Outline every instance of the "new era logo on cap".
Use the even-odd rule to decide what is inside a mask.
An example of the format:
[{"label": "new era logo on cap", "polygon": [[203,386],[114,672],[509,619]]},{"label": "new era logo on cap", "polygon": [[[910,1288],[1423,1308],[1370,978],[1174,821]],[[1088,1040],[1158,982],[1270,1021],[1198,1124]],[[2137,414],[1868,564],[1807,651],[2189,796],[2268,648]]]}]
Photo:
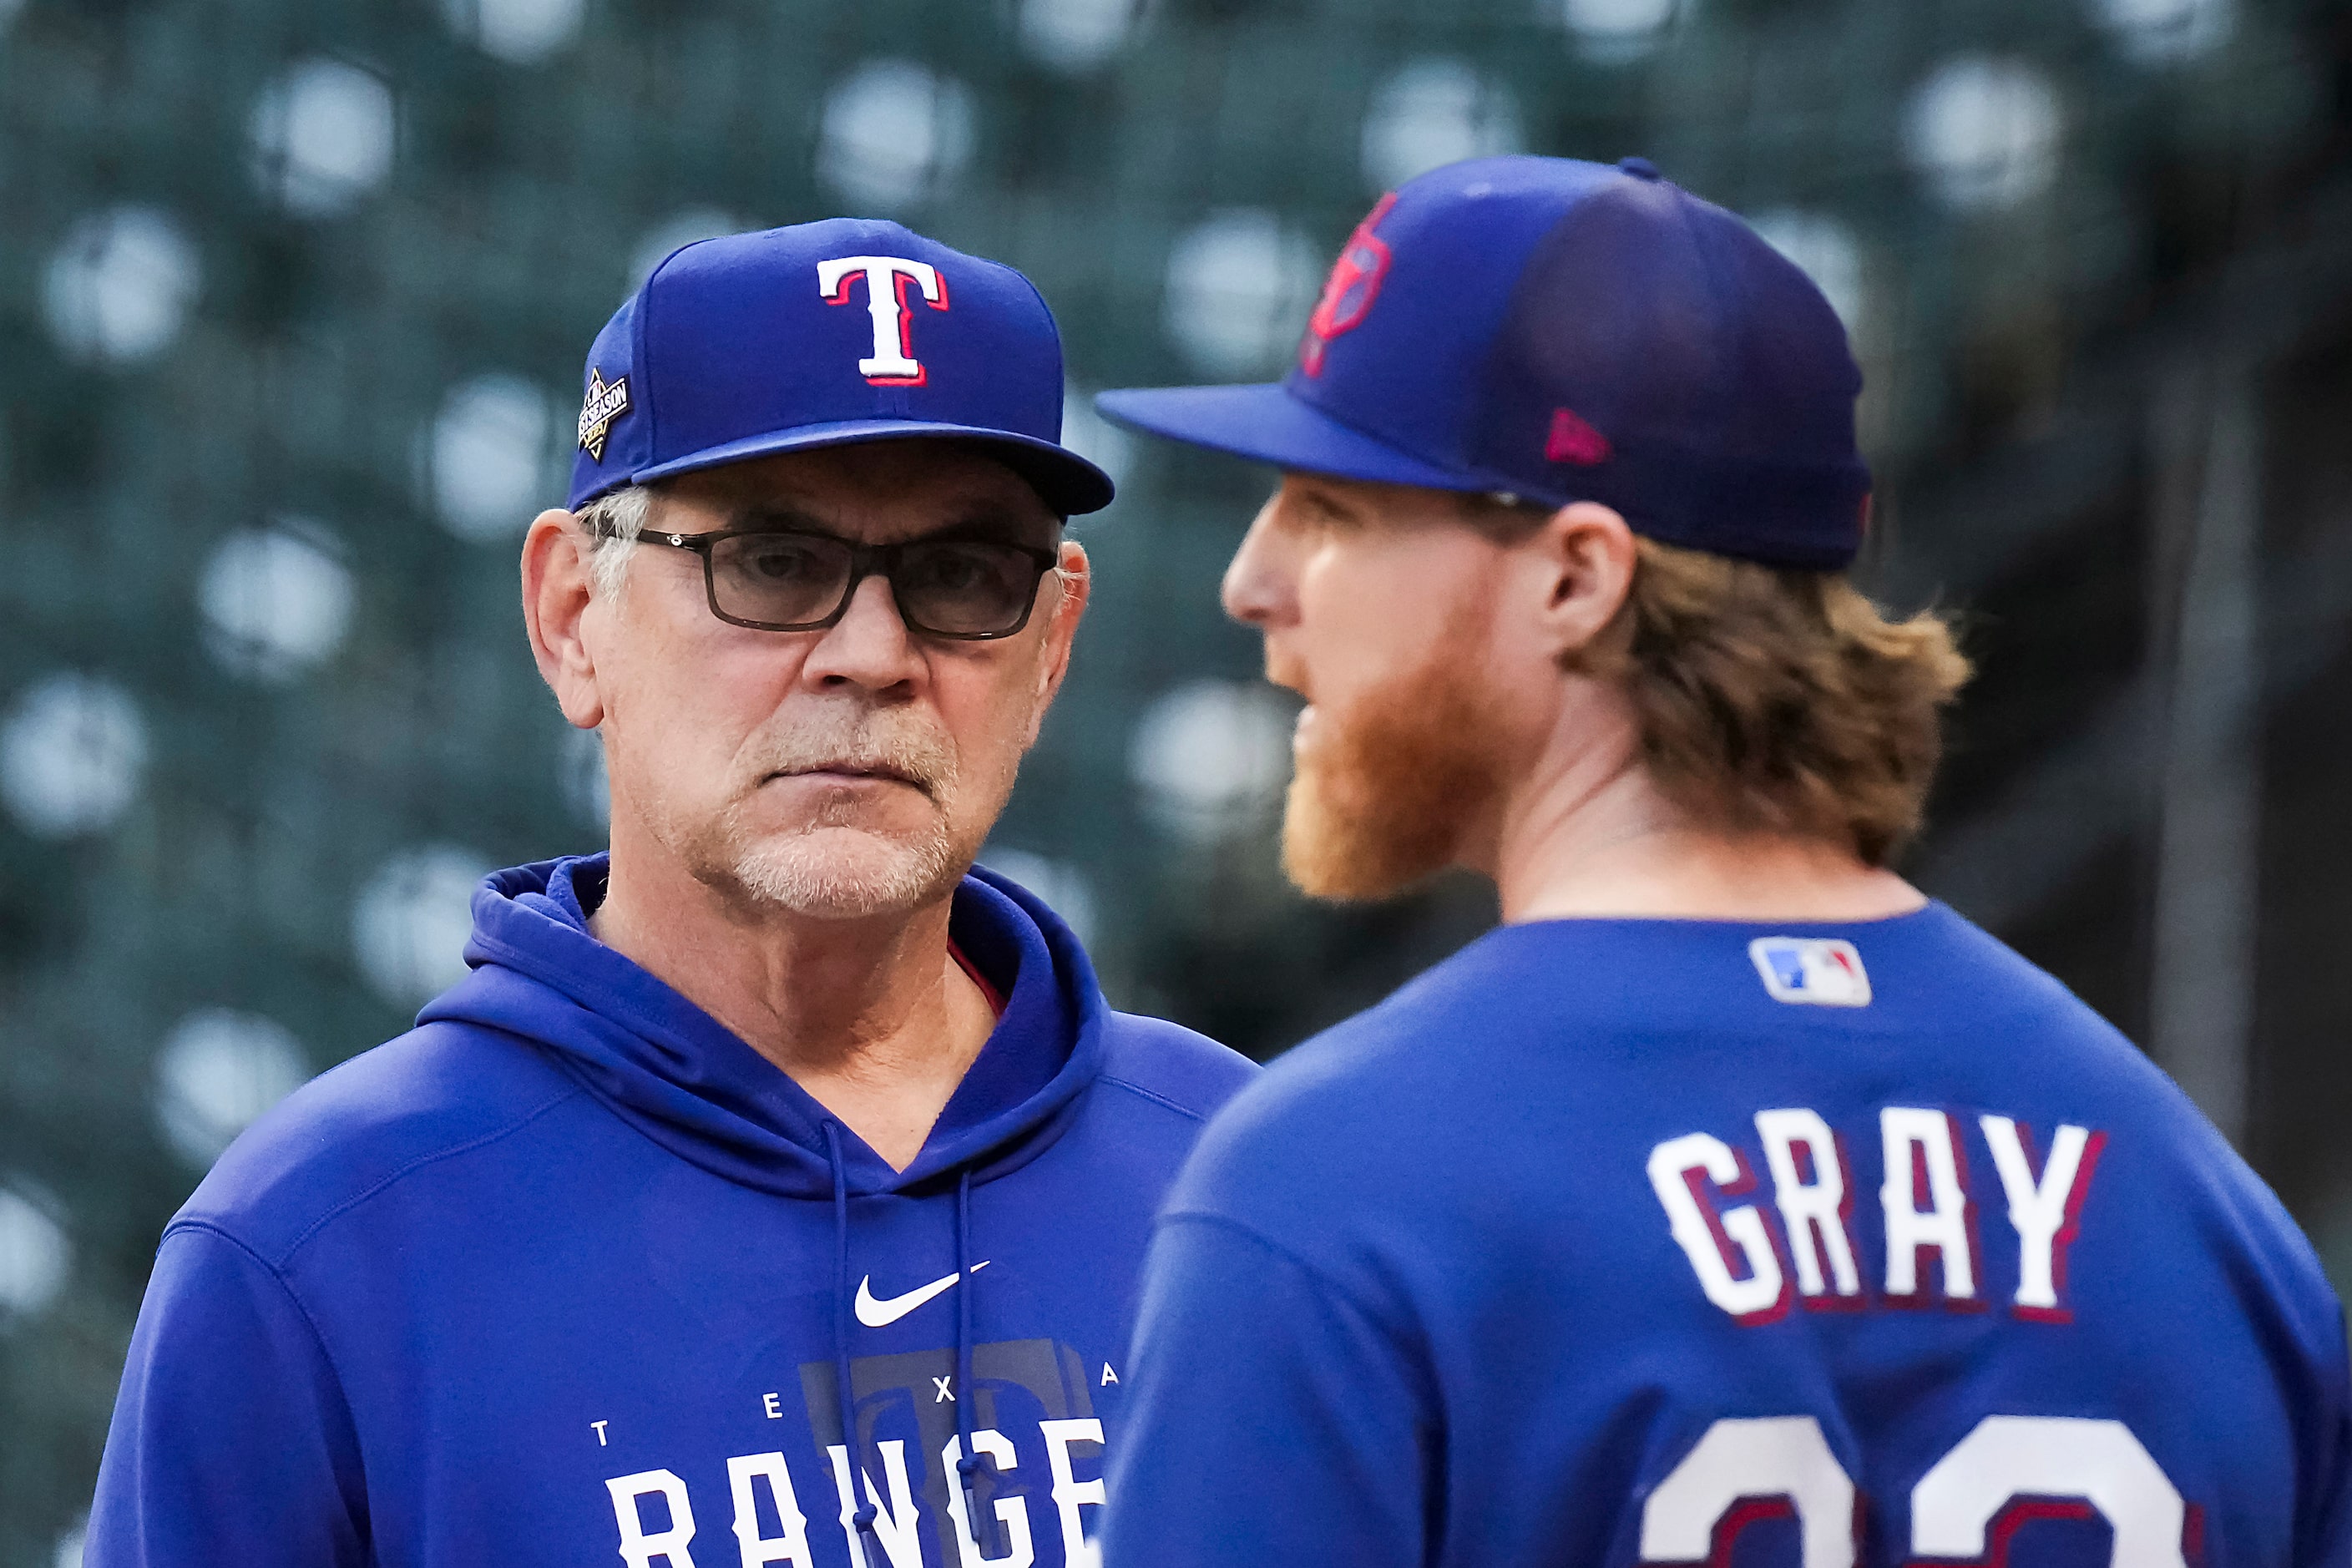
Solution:
[{"label": "new era logo on cap", "polygon": [[1679,189],[1638,158],[1612,166],[1564,159],[1517,156],[1465,161],[1423,174],[1384,197],[1346,240],[1304,332],[1296,370],[1281,384],[1127,390],[1101,395],[1105,414],[1145,430],[1297,470],[1454,491],[1503,491],[1557,506],[1585,500],[1615,508],[1635,531],[1664,542],[1787,566],[1829,571],[1851,563],[1870,479],[1854,444],[1853,408],[1861,380],[1838,319],[1814,284],[1739,218]]},{"label": "new era logo on cap", "polygon": [[1114,493],[1108,475],[1059,443],[1064,388],[1059,332],[1035,288],[1013,268],[958,252],[890,222],[837,219],[700,241],[670,255],[605,326],[589,353],[570,503],[573,510],[620,487],[799,449],[894,439],[944,438],[978,443],[1030,481],[1049,507],[1065,516],[1100,510]]},{"label": "new era logo on cap", "polygon": [[1750,942],[1749,955],[1770,996],[1784,1003],[1854,1007],[1868,1005],[1872,999],[1871,986],[1860,956],[1852,943],[1843,940],[1764,936]]}]

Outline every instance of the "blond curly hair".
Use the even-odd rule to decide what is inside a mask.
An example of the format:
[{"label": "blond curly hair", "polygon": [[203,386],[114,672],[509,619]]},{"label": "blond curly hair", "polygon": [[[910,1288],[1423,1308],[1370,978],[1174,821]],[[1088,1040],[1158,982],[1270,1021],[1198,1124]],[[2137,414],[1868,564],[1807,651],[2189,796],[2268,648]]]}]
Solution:
[{"label": "blond curly hair", "polygon": [[1885,866],[1916,833],[1942,750],[1941,712],[1972,674],[1947,618],[1931,611],[1891,620],[1842,574],[1780,568],[1639,539],[1636,574],[1615,623],[1574,661],[1583,671],[1619,680],[1633,702],[1648,773],[1666,797],[1697,818],[1738,831],[1771,831],[1845,843],[1869,866]]}]

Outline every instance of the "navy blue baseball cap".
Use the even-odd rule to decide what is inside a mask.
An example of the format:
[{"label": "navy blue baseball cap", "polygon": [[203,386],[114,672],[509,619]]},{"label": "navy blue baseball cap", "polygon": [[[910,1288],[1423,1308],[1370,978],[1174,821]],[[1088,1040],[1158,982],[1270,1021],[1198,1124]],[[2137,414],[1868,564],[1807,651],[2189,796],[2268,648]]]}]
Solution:
[{"label": "navy blue baseball cap", "polygon": [[1854,402],[1862,382],[1839,319],[1813,282],[1736,216],[1680,190],[1639,158],[1617,165],[1513,155],[1454,163],[1412,181],[1381,200],[1344,246],[1301,341],[1297,365],[1279,384],[1118,390],[1097,398],[1105,415],[1146,431],[1297,470],[1458,491],[1503,492],[1556,506],[1588,500],[1615,508],[1637,531],[1664,542],[1770,563],[1821,570],[1847,566],[1862,542],[1871,478],[1855,447]]},{"label": "navy blue baseball cap", "polygon": [[1113,482],[1099,468],[1059,444],[1064,398],[1063,362],[1057,327],[1035,287],[1013,268],[965,255],[887,221],[835,219],[699,241],[667,257],[600,332],[588,355],[569,505],[574,510],[622,487],[784,451],[895,439],[940,437],[980,443],[1033,484],[1046,505],[1062,517],[1100,510],[1113,500]]}]

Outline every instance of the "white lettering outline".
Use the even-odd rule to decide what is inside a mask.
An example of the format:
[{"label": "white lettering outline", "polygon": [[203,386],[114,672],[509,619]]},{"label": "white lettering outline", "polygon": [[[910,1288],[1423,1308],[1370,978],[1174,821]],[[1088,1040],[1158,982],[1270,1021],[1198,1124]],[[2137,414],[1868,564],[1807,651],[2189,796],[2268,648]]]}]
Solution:
[{"label": "white lettering outline", "polygon": [[[1822,1117],[1807,1107],[1759,1110],[1753,1119],[1762,1143],[1800,1290],[1809,1306],[1828,1291],[1833,1279],[1836,1298],[1860,1299],[1862,1287],[1848,1221],[1852,1194],[1841,1142]],[[1813,1169],[1811,1183],[1801,1181],[1796,1165],[1795,1147],[1804,1145]]]},{"label": "white lettering outline", "polygon": [[2031,1131],[2007,1116],[1983,1115],[1979,1119],[2007,1199],[2008,1217],[2020,1240],[2020,1278],[2011,1310],[2016,1317],[2043,1321],[2070,1321],[2073,1314],[2061,1302],[2067,1251],[2079,1232],[2079,1217],[2105,1136],[2079,1126],[2061,1123],[2053,1136],[2050,1153],[2038,1182],[2032,1172]]},{"label": "white lettering outline", "polygon": [[[732,1532],[738,1541],[741,1568],[761,1568],[772,1563],[792,1563],[795,1568],[814,1568],[806,1531],[807,1518],[800,1508],[782,1452],[773,1452],[729,1458],[727,1464],[733,1510]],[[783,1533],[774,1539],[761,1535],[752,1484],[755,1479],[767,1480]]]},{"label": "white lettering outline", "polygon": [[[868,1500],[875,1510],[873,1533],[883,1548],[890,1568],[924,1568],[919,1539],[919,1526],[906,1463],[903,1439],[883,1439],[873,1444],[882,1458],[890,1505],[886,1508],[870,1475],[860,1470]],[[833,1444],[826,1448],[841,1505],[839,1521],[849,1548],[853,1568],[877,1568],[867,1561],[855,1520],[857,1509],[853,1493],[845,1446]]]},{"label": "white lettering outline", "polygon": [[[1918,1263],[1920,1251],[1936,1248],[1940,1263],[1942,1295],[1947,1301],[1973,1302],[1977,1297],[1974,1261],[1973,1207],[1965,1181],[1958,1131],[1950,1116],[1939,1110],[1888,1106],[1880,1111],[1884,1171],[1881,1193],[1886,1252],[1885,1295],[1897,1304],[1909,1305],[1923,1300]],[[1912,1153],[1921,1152],[1932,1208],[1918,1209]]]},{"label": "white lettering outline", "polygon": [[2186,1568],[2182,1543],[2187,1510],[2180,1493],[2127,1426],[2115,1420],[2064,1417],[1989,1415],[1931,1468],[1912,1490],[1910,1501],[1912,1554],[1921,1558],[1982,1559],[1987,1553],[1989,1526],[2022,1498],[2062,1499],[2087,1502],[2111,1530],[2110,1568]]},{"label": "white lettering outline", "polygon": [[[1738,1152],[1708,1133],[1694,1132],[1657,1144],[1646,1163],[1649,1180],[1669,1219],[1670,1233],[1690,1262],[1708,1300],[1741,1323],[1759,1323],[1778,1318],[1789,1304],[1786,1282],[1767,1222],[1753,1203],[1717,1212],[1699,1195],[1693,1177],[1703,1174],[1721,1192],[1734,1196],[1753,1185],[1753,1178]],[[1750,1273],[1746,1279],[1734,1279],[1726,1243],[1738,1246]]]},{"label": "white lettering outline", "polygon": [[[620,1532],[619,1554],[629,1568],[649,1568],[656,1556],[670,1568],[696,1568],[689,1548],[697,1528],[684,1480],[668,1468],[656,1468],[606,1480]],[[638,1503],[642,1497],[656,1494],[663,1496],[670,1510],[670,1525],[660,1532],[646,1533]]]},{"label": "white lettering outline", "polygon": [[1639,1555],[1643,1563],[1707,1562],[1714,1553],[1716,1531],[1741,1501],[1785,1498],[1800,1521],[1802,1568],[1852,1568],[1856,1559],[1854,1484],[1830,1447],[1817,1420],[1810,1415],[1717,1420],[1651,1494],[1643,1508]]},{"label": "white lettering outline", "polygon": [[817,264],[817,279],[822,297],[831,305],[848,304],[852,278],[865,279],[873,332],[871,356],[858,361],[858,369],[870,384],[914,386],[927,384],[928,370],[914,355],[911,333],[912,314],[907,294],[907,284],[913,281],[926,302],[940,311],[950,308],[945,282],[931,264],[895,257],[859,256],[824,259]]},{"label": "white lettering outline", "polygon": [[1089,1417],[1040,1421],[1040,1431],[1045,1442],[1053,1482],[1051,1496],[1058,1512],[1066,1568],[1101,1568],[1100,1546],[1086,1536],[1078,1510],[1084,1506],[1102,1506],[1106,1501],[1106,1484],[1102,1477],[1083,1483],[1076,1481],[1069,1449],[1074,1443],[1089,1442],[1099,1447],[1105,1441],[1099,1419]]},{"label": "white lettering outline", "polygon": [[[993,1500],[992,1511],[1004,1530],[1009,1542],[1004,1555],[992,1559],[982,1554],[967,1511],[960,1468],[963,1447],[960,1436],[951,1436],[940,1456],[948,1490],[948,1511],[955,1529],[961,1568],[1032,1568],[1035,1557],[1032,1524],[1025,1498],[1018,1494]],[[1000,1476],[1017,1468],[1017,1457],[1012,1443],[995,1429],[982,1428],[971,1434],[974,1456],[985,1457]]]}]

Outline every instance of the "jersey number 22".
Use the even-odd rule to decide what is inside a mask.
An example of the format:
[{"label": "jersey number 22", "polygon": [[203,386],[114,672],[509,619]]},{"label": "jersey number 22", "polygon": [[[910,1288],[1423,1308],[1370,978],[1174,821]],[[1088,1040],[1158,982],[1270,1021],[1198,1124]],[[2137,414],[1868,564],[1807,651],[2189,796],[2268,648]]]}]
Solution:
[{"label": "jersey number 22", "polygon": [[[2112,1530],[2111,1568],[2186,1568],[2182,1540],[2187,1510],[2178,1490],[2126,1426],[2114,1420],[1997,1415],[1986,1418],[1927,1471],[1910,1494],[1910,1554],[1916,1558],[1983,1560],[1993,1524],[2016,1503],[2029,1499],[2080,1502],[2096,1510]],[[1746,1504],[1785,1498],[1799,1520],[1803,1568],[1853,1568],[1856,1489],[1811,1416],[1718,1420],[1648,1498],[1642,1515],[1641,1557],[1648,1564],[1706,1561],[1717,1547],[1717,1530]]]}]

